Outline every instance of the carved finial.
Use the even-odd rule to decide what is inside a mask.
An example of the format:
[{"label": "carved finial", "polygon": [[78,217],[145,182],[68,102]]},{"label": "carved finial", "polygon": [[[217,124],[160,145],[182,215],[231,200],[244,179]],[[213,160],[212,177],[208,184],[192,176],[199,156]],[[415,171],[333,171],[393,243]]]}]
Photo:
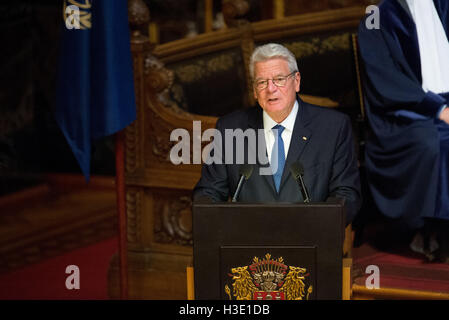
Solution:
[{"label": "carved finial", "polygon": [[141,29],[149,25],[150,19],[150,12],[143,0],[128,0],[128,17],[132,32],[132,37],[137,38],[141,36]]},{"label": "carved finial", "polygon": [[161,62],[151,54],[147,54],[144,61],[144,72],[147,77],[150,90],[153,92],[164,105],[169,106],[172,104],[168,95],[168,90],[172,87],[174,80],[174,72],[165,68],[163,63]]},{"label": "carved finial", "polygon": [[222,10],[225,22],[228,27],[236,27],[240,25],[248,23],[249,22],[241,18],[248,13],[249,9],[249,5],[247,1],[243,0],[222,0]]}]

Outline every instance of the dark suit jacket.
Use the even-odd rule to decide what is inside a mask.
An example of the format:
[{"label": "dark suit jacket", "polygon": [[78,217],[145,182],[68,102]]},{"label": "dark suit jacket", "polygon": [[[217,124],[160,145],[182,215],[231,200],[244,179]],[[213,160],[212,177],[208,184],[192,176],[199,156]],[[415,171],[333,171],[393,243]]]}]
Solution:
[{"label": "dark suit jacket", "polygon": [[[299,107],[281,182],[279,193],[276,192],[272,175],[259,175],[261,165],[259,161],[253,166],[254,170],[249,180],[245,182],[239,197],[239,202],[304,202],[299,186],[290,173],[290,167],[296,160],[300,161],[304,168],[304,180],[312,202],[326,201],[329,197],[336,197],[345,198],[347,210],[346,223],[351,222],[361,206],[360,181],[350,121],[346,115],[329,109],[308,104],[298,99]],[[239,179],[239,164],[204,164],[202,168],[202,175],[194,190],[193,199],[198,200],[206,197],[216,201],[227,201],[235,192]],[[263,129],[263,109],[258,106],[232,113],[221,118],[217,122],[217,128],[225,139],[224,129]],[[264,149],[262,153],[266,156],[266,147],[264,135],[262,133],[263,141],[258,141],[257,145]],[[251,145],[248,152],[257,152]],[[222,149],[224,159],[226,151]]]}]

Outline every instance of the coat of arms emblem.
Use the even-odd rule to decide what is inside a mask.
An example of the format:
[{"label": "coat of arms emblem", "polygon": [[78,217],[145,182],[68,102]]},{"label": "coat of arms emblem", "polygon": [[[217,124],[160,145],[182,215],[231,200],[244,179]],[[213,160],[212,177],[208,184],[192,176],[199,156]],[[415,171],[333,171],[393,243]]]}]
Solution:
[{"label": "coat of arms emblem", "polygon": [[260,259],[254,256],[252,265],[232,268],[229,276],[233,279],[232,287],[232,291],[226,283],[225,287],[225,291],[231,301],[234,296],[236,300],[308,300],[310,295],[313,291],[313,286],[305,283],[306,278],[310,275],[305,268],[286,265],[282,257],[275,259],[271,259],[271,254],[267,253],[264,259]]}]

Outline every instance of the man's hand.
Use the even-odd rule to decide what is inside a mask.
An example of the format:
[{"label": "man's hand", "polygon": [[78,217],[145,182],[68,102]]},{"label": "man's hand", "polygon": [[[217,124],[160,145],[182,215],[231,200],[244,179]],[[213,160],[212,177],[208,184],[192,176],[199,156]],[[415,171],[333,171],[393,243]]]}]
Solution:
[{"label": "man's hand", "polygon": [[447,124],[449,125],[449,106],[447,106],[440,114],[439,118]]}]

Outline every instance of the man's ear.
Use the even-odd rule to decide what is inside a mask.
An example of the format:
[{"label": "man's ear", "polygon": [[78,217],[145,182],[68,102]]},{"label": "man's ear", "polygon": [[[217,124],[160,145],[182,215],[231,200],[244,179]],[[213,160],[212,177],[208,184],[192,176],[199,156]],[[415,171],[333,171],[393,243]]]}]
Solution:
[{"label": "man's ear", "polygon": [[295,89],[298,94],[300,92],[300,88],[301,76],[299,72],[295,75]]}]

